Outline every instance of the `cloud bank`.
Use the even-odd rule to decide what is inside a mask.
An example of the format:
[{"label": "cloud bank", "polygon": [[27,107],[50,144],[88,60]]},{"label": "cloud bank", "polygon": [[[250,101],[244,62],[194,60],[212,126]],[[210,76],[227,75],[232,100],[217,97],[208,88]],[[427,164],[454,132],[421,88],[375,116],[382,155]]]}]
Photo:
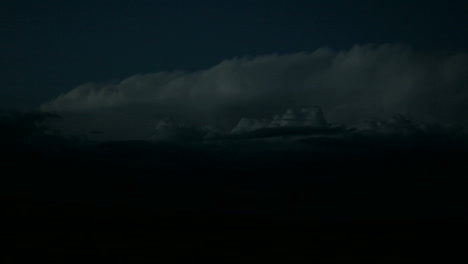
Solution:
[{"label": "cloud bank", "polygon": [[196,125],[213,125],[231,129],[244,117],[260,119],[294,108],[321,106],[330,122],[352,125],[371,119],[387,118],[395,114],[402,114],[418,120],[436,122],[466,123],[468,114],[468,53],[437,54],[417,52],[408,47],[400,45],[364,45],[341,51],[323,48],[310,53],[304,52],[295,54],[237,58],[226,60],[209,69],[195,72],[161,72],[135,75],[118,82],[102,84],[96,83],[83,84],[41,106],[41,110],[58,113],[75,118],[73,128],[99,129],[107,132],[118,129],[127,136],[138,137],[151,134],[151,130],[160,119],[169,118]]}]

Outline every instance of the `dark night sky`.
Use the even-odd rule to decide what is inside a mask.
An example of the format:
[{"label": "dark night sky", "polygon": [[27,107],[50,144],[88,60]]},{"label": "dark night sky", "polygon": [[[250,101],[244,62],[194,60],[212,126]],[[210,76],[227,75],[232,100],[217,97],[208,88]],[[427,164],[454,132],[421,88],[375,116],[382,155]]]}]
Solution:
[{"label": "dark night sky", "polygon": [[0,7],[1,52],[0,67],[1,71],[0,106],[10,108],[34,107],[84,82],[120,79],[134,74],[167,70],[195,70],[209,67],[223,60],[237,56],[252,56],[276,53],[292,53],[302,51],[313,51],[320,47],[326,46],[338,49],[348,48],[356,44],[377,43],[405,43],[419,50],[465,50],[468,43],[468,1],[462,1],[301,1],[297,0],[271,1],[141,1],[90,1],[17,0],[1,2]]}]

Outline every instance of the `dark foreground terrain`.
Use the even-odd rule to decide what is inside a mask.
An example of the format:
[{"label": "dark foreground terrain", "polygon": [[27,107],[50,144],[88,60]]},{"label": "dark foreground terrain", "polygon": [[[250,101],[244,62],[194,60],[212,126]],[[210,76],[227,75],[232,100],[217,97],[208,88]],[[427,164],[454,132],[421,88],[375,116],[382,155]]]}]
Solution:
[{"label": "dark foreground terrain", "polygon": [[438,256],[445,259],[456,255],[441,254],[441,249],[462,252],[466,248],[468,187],[467,168],[468,147],[465,135],[379,135],[355,133],[340,137],[314,137],[263,139],[218,139],[204,142],[154,143],[142,141],[118,142],[74,142],[56,136],[31,134],[18,139],[19,130],[2,143],[1,175],[2,231],[9,245],[19,250],[14,256],[16,260],[45,255],[66,259],[84,257],[91,260],[94,254],[109,257],[149,258],[202,256],[215,258],[221,255],[228,259],[254,253],[261,259],[282,257],[289,259],[301,256],[331,260],[359,257],[380,262],[391,259],[406,259],[407,253],[416,258]]}]

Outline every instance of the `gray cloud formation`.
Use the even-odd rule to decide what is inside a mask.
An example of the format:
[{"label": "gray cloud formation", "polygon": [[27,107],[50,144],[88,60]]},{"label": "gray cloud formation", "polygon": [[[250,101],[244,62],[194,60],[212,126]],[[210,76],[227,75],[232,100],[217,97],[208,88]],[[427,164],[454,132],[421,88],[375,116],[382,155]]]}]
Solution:
[{"label": "gray cloud formation", "polygon": [[163,72],[135,75],[118,82],[105,84],[89,83],[81,85],[43,105],[42,110],[61,113],[64,117],[74,117],[76,130],[81,126],[108,131],[113,128],[130,137],[140,137],[150,134],[150,130],[158,120],[167,117],[197,125],[211,124],[231,129],[242,117],[259,118],[269,117],[293,107],[321,106],[330,122],[354,125],[369,119],[387,118],[395,114],[403,114],[422,121],[466,123],[468,114],[468,53],[438,54],[421,53],[400,45],[364,45],[341,51],[322,48],[310,53],[299,53],[287,55],[273,55],[250,58],[236,58],[224,61],[209,69],[196,72]]}]

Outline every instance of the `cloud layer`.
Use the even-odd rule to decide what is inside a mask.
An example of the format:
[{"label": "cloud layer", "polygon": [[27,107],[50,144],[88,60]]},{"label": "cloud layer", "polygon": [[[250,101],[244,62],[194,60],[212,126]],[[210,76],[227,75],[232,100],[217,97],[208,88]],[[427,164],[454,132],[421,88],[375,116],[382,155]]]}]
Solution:
[{"label": "cloud layer", "polygon": [[289,108],[300,107],[321,106],[330,122],[354,125],[370,119],[387,118],[395,114],[403,114],[415,119],[426,121],[466,123],[468,114],[468,53],[440,54],[418,53],[408,47],[399,45],[364,45],[341,51],[322,48],[310,53],[300,53],[285,55],[273,55],[250,58],[246,57],[226,60],[209,69],[196,72],[161,72],[135,75],[121,81],[107,84],[89,83],[81,85],[43,105],[40,109],[74,117],[82,121],[75,121],[74,126],[107,131],[119,128],[123,134],[130,135],[132,131],[141,130],[133,136],[140,137],[150,133],[149,129],[159,120],[167,117],[197,125],[214,125],[231,129],[243,117],[262,119],[284,111]]}]

